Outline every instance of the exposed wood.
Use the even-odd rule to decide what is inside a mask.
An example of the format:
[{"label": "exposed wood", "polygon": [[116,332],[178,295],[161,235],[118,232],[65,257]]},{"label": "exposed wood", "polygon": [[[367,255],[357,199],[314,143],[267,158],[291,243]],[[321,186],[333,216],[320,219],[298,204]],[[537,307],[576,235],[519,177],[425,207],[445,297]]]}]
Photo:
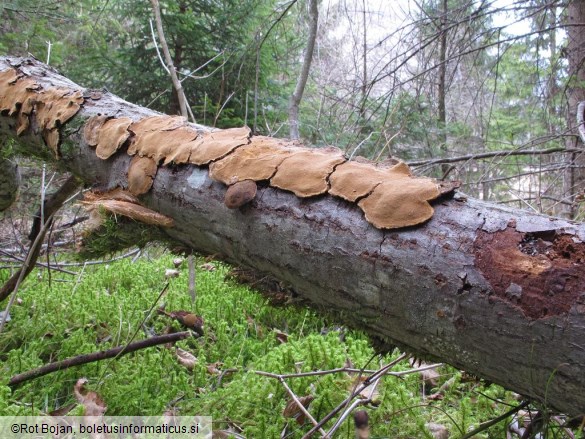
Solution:
[{"label": "exposed wood", "polygon": [[[377,228],[368,222],[359,204],[327,193],[304,198],[272,186],[269,180],[259,180],[256,198],[238,209],[228,209],[224,203],[227,185],[210,178],[208,166],[187,162],[165,165],[161,159],[150,189],[137,197],[143,206],[173,219],[173,226],[163,230],[172,241],[201,253],[217,255],[230,262],[267,273],[287,283],[299,297],[355,327],[360,327],[387,345],[405,346],[421,355],[438,358],[574,416],[585,412],[585,275],[585,225],[485,203],[458,194],[433,201],[434,216],[422,225],[391,230]],[[92,116],[105,115],[140,120],[155,113],[105,93],[93,98],[91,91],[83,90],[84,101],[79,112],[60,129],[59,160],[61,166],[102,191],[128,186],[127,172],[132,158],[127,151],[127,143],[105,161],[85,141],[83,126]],[[0,57],[0,72],[11,64],[43,86],[79,88],[41,63]],[[20,133],[20,144],[31,154],[54,158],[31,114],[30,127]],[[0,133],[16,137],[16,119],[3,113],[0,117]],[[189,128],[213,139],[210,129],[190,124]],[[244,148],[240,145],[227,151],[227,155]]]}]

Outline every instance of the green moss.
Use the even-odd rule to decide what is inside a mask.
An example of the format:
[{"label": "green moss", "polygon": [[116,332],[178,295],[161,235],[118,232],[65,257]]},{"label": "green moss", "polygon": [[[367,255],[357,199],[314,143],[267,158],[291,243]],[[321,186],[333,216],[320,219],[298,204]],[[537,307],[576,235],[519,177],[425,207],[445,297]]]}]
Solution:
[{"label": "green moss", "polygon": [[98,228],[93,230],[84,236],[81,249],[77,255],[80,260],[100,258],[105,257],[122,250],[132,247],[137,247],[141,248],[154,241],[162,242],[166,240],[166,235],[157,227],[149,225],[120,216],[115,216],[104,212],[105,221]]},{"label": "green moss", "polygon": [[[102,265],[88,266],[76,276],[53,272],[50,283],[46,270],[33,272],[22,286],[21,303],[12,309],[12,320],[0,337],[1,374],[0,383],[0,415],[47,412],[74,402],[72,387],[79,378],[88,377],[90,388],[98,392],[107,403],[109,415],[156,415],[173,406],[183,415],[212,415],[215,428],[227,428],[228,423],[240,426],[245,437],[278,438],[286,425],[291,438],[301,437],[309,429],[283,417],[282,412],[289,398],[279,380],[257,374],[261,371],[283,374],[342,368],[349,360],[354,366],[375,369],[399,354],[377,356],[364,333],[339,328],[331,321],[303,308],[276,308],[269,305],[267,299],[244,286],[224,280],[230,268],[217,262],[213,271],[200,268],[197,273],[197,300],[194,306],[187,291],[188,272],[182,269],[178,278],[171,279],[168,290],[156,306],[164,304],[167,310],[192,310],[205,318],[205,337],[183,340],[176,345],[198,357],[198,363],[191,372],[177,362],[173,348],[161,346],[142,350],[112,361],[97,362],[57,372],[25,383],[11,391],[6,385],[8,377],[46,363],[127,343],[138,328],[138,338],[145,338],[145,330],[160,334],[169,328],[180,329],[178,323],[155,312],[141,328],[141,323],[166,282],[165,269],[172,267],[172,254],[149,261],[147,256],[135,262],[125,259]],[[431,437],[425,426],[428,421],[443,424],[455,435],[504,412],[510,408],[493,400],[516,404],[511,395],[498,386],[488,386],[476,381],[463,382],[458,371],[443,366],[439,385],[456,375],[455,383],[447,390],[443,401],[425,401],[420,394],[420,376],[384,377],[379,386],[379,406],[369,408],[373,436],[398,438]],[[289,385],[298,396],[310,394],[316,397],[309,408],[315,418],[320,419],[347,397],[356,377],[339,373],[288,379]],[[505,436],[505,424],[501,423],[476,437],[499,438]],[[354,437],[351,416],[339,432],[338,437]],[[221,370],[233,370],[220,377],[209,372],[207,366],[217,361]],[[288,333],[288,339],[284,344],[276,337],[276,330]],[[399,371],[411,368],[405,361],[392,370]],[[8,272],[0,270],[0,280],[7,278]]]}]

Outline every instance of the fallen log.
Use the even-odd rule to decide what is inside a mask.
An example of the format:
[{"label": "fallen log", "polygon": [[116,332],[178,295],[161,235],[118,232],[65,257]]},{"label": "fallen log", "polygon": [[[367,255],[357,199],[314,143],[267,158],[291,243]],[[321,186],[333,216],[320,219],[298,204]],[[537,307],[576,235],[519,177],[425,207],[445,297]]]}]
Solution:
[{"label": "fallen log", "polygon": [[[585,414],[585,231],[585,225],[470,199],[427,179],[413,179],[402,163],[383,166],[348,161],[338,150],[310,151],[281,140],[252,135],[247,129],[214,130],[132,105],[104,91],[83,89],[36,60],[0,57],[0,134],[18,140],[21,152],[54,161],[95,189],[84,202],[96,213],[114,212],[120,228],[146,227],[152,232],[147,239],[165,239],[202,253],[217,255],[229,262],[266,273],[288,284],[300,297],[351,326],[360,328],[386,344],[407,347],[422,356],[434,357],[502,385],[554,409],[573,415]],[[109,241],[114,249],[117,236]]]}]

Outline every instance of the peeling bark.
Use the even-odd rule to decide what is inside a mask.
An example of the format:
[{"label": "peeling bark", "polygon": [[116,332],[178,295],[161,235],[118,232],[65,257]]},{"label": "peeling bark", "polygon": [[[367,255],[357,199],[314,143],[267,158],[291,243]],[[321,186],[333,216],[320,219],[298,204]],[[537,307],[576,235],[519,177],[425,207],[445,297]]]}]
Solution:
[{"label": "peeling bark", "polygon": [[[585,284],[584,279],[585,225],[468,199],[462,195],[435,197],[433,217],[422,225],[387,230],[368,223],[359,204],[327,193],[304,197],[270,184],[273,173],[258,181],[256,196],[240,208],[230,209],[224,204],[228,185],[250,177],[222,183],[211,178],[207,164],[181,163],[164,165],[161,157],[149,191],[136,196],[142,206],[172,219],[172,226],[163,230],[172,241],[201,253],[218,255],[229,262],[262,271],[289,284],[297,294],[315,306],[388,343],[407,347],[421,355],[438,358],[574,416],[585,412]],[[105,93],[98,97],[84,89],[84,101],[77,115],[60,127],[59,164],[101,191],[128,187],[128,171],[132,158],[128,153],[131,137],[107,161],[98,157],[84,135],[84,126],[93,116],[128,117],[135,122],[156,114]],[[43,86],[80,88],[36,61],[0,58],[0,71],[11,64]],[[20,133],[20,143],[32,154],[51,158],[32,113],[30,127]],[[16,118],[0,113],[0,133],[16,137]],[[210,129],[190,124],[190,129],[212,137]],[[334,165],[331,177],[341,165]]]}]

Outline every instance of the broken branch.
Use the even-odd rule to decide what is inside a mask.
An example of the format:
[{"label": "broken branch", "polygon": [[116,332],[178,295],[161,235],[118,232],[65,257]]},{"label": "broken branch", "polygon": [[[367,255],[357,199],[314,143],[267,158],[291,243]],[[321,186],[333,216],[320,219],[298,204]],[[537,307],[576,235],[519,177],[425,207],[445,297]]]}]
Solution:
[{"label": "broken branch", "polygon": [[9,387],[14,387],[24,382],[46,375],[50,373],[85,364],[106,359],[122,356],[139,350],[158,345],[174,342],[185,339],[194,335],[190,330],[181,332],[156,336],[107,350],[71,357],[61,361],[50,363],[35,369],[13,376],[8,383]]}]

